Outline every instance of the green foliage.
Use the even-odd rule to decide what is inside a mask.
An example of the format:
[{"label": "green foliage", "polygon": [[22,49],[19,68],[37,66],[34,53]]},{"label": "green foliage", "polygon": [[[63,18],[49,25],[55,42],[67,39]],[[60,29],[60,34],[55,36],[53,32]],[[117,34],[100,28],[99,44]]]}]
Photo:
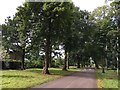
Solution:
[{"label": "green foliage", "polygon": [[54,60],[53,58],[51,67],[55,67],[53,68],[57,67],[57,68],[62,66],[63,64],[63,59],[59,58],[55,59]]},{"label": "green foliage", "polygon": [[32,60],[26,60],[25,63],[25,67],[28,68],[43,68],[43,60],[37,59],[38,60],[34,59],[30,59]]},{"label": "green foliage", "polygon": [[[27,2],[20,6],[18,7],[15,15],[12,20],[9,16],[6,20],[6,23],[2,25],[2,34],[3,32],[2,41],[4,47],[7,52],[9,52],[9,50],[18,51],[22,53],[22,64],[24,67],[24,59],[27,58],[26,65],[28,67],[42,67],[43,61],[44,63],[43,58],[45,61],[45,69],[48,70],[48,65],[53,53],[55,53],[55,49],[57,51],[59,46],[62,46],[65,51],[65,61],[66,63],[67,59],[73,64],[78,62],[76,61],[81,61],[81,63],[87,64],[89,63],[89,59],[91,56],[93,60],[99,64],[105,66],[105,60],[107,59],[108,63],[110,58],[115,59],[111,61],[115,63],[116,60],[115,60],[118,55],[119,49],[119,29],[119,6],[118,8],[119,3],[120,2],[116,3],[115,2],[111,3],[111,6],[104,6],[96,8],[93,12],[84,11],[79,9],[80,8],[73,6],[75,5],[71,2],[41,2],[33,3]],[[58,66],[64,63],[60,62],[62,61],[57,60],[53,60],[53,66]],[[41,58],[41,54],[43,55],[42,60]]]},{"label": "green foliage", "polygon": [[111,60],[109,59],[112,58],[112,63],[113,61],[115,66],[116,62],[117,64],[116,59],[116,58],[113,57],[118,57],[117,54],[119,50],[116,48],[119,48],[119,46],[117,46],[118,41],[117,38],[119,36],[118,33],[119,32],[117,24],[118,24],[117,21],[118,13],[116,12],[120,11],[115,8],[114,9],[115,5],[116,4],[111,4],[111,6],[104,6],[96,8],[91,14],[90,19],[95,23],[94,34],[92,35],[93,43],[92,41],[93,46],[92,46],[94,49],[90,51],[95,52],[92,56],[98,63],[99,61],[101,65],[105,66],[106,62],[107,59],[108,64]]}]

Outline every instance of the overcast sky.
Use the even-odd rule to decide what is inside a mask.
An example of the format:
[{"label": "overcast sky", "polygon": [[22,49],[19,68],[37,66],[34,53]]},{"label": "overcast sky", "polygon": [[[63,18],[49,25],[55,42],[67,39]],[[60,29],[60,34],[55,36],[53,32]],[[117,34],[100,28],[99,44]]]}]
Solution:
[{"label": "overcast sky", "polygon": [[[25,1],[23,0],[1,0],[0,3],[0,24],[3,24],[5,20],[8,16],[13,16],[15,14],[16,10],[17,7],[21,5],[23,5],[21,4]],[[72,0],[76,6],[80,7],[80,9],[85,10],[85,9],[89,11],[91,11],[95,9],[96,7],[101,6],[105,4],[105,1],[104,3],[105,0]]]}]

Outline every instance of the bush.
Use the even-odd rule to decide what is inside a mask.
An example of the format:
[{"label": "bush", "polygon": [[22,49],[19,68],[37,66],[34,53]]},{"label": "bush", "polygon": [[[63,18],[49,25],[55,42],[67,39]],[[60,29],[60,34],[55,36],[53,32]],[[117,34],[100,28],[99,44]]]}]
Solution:
[{"label": "bush", "polygon": [[56,59],[54,59],[53,58],[51,67],[55,68],[59,68],[63,63],[63,60],[60,58]]},{"label": "bush", "polygon": [[26,60],[25,63],[25,67],[28,68],[43,68],[43,61],[38,59],[36,60]]}]

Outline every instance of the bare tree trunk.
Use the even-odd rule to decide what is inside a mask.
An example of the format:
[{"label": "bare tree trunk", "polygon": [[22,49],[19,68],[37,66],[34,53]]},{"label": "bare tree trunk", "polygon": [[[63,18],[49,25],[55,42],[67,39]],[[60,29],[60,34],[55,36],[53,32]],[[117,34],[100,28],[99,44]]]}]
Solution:
[{"label": "bare tree trunk", "polygon": [[69,53],[67,53],[67,67],[69,70]]},{"label": "bare tree trunk", "polygon": [[78,59],[77,68],[80,68],[80,64]]},{"label": "bare tree trunk", "polygon": [[51,57],[52,51],[52,45],[50,45],[50,49],[49,58],[49,68],[51,68],[52,62],[52,55]]},{"label": "bare tree trunk", "polygon": [[105,70],[103,66],[102,67],[102,73],[105,73]]},{"label": "bare tree trunk", "polygon": [[108,71],[108,61],[106,57],[106,67]]},{"label": "bare tree trunk", "polygon": [[21,68],[23,71],[25,69],[24,65],[25,53],[25,49],[23,49],[22,52],[22,57]]},{"label": "bare tree trunk", "polygon": [[62,70],[67,71],[67,52],[65,48],[65,54],[64,65]]},{"label": "bare tree trunk", "polygon": [[47,35],[46,41],[46,45],[45,56],[45,60],[43,69],[42,73],[45,74],[50,74],[48,69],[49,65],[49,61],[50,57],[49,59],[50,54],[49,56],[50,48],[49,50],[50,44],[50,39]]},{"label": "bare tree trunk", "polygon": [[80,60],[78,59],[80,59],[78,54],[77,56],[77,68],[80,68]]},{"label": "bare tree trunk", "polygon": [[49,42],[51,42],[50,38],[51,28],[51,18],[49,18],[48,21],[48,29],[45,30],[47,30],[46,33],[47,33],[46,37],[46,41],[45,54],[45,60],[43,69],[42,73],[45,74],[50,74],[49,69],[48,71],[50,57],[50,49],[51,43]]},{"label": "bare tree trunk", "polygon": [[97,60],[94,60],[95,66],[98,70],[99,68],[99,66],[97,62],[95,61]]},{"label": "bare tree trunk", "polygon": [[102,73],[105,73],[105,63],[103,58],[101,58],[102,62]]}]

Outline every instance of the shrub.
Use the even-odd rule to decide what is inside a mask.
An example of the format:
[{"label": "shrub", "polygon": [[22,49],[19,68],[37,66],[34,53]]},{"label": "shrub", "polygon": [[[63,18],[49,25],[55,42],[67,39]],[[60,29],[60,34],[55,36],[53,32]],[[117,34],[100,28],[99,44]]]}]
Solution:
[{"label": "shrub", "polygon": [[43,68],[43,61],[38,59],[36,60],[26,60],[25,63],[25,67],[28,68]]}]

